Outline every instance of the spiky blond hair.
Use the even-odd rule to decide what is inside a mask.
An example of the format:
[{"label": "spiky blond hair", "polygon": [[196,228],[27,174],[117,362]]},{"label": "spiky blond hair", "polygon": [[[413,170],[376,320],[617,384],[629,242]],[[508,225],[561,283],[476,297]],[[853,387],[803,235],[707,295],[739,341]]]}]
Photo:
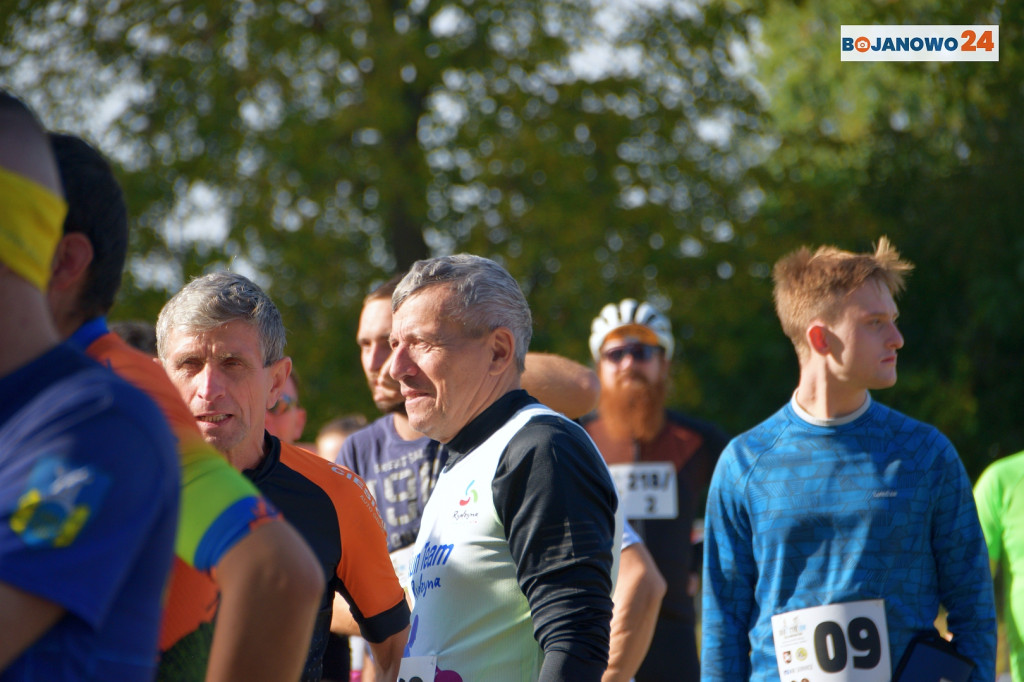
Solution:
[{"label": "spiky blond hair", "polygon": [[821,246],[812,253],[808,247],[802,247],[778,260],[773,269],[775,307],[784,332],[791,340],[800,356],[808,350],[805,333],[812,321],[818,318],[831,322],[847,296],[870,279],[876,279],[885,285],[894,297],[904,290],[906,276],[915,266],[903,259],[885,236],[878,240],[873,253],[854,253],[831,246]]}]

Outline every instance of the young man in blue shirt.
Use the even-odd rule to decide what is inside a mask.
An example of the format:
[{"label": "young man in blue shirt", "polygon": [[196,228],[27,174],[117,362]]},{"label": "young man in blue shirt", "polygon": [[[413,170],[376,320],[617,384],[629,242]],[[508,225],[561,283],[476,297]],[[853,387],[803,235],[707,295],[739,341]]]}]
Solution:
[{"label": "young man in blue shirt", "polygon": [[911,268],[883,237],[873,253],[856,254],[834,248],[800,249],[778,261],[774,269],[776,307],[783,329],[795,345],[800,365],[800,380],[790,402],[764,422],[730,442],[717,465],[710,490],[706,518],[702,646],[702,680],[818,679],[817,673],[864,675],[877,670],[877,677],[844,677],[840,679],[888,679],[915,636],[935,633],[933,623],[942,605],[948,612],[947,623],[957,652],[974,662],[971,682],[994,680],[995,612],[987,555],[968,477],[953,445],[938,430],[873,401],[868,391],[890,387],[897,381],[896,358],[904,340],[896,324],[898,310],[893,298],[903,289],[905,275]]}]

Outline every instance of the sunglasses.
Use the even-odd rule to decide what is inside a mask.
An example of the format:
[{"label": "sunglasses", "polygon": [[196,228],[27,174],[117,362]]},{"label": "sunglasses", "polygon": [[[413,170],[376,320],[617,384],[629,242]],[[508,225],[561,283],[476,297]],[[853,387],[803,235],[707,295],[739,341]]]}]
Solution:
[{"label": "sunglasses", "polygon": [[289,396],[282,393],[278,400],[267,411],[276,416],[283,415],[291,409],[299,406],[296,398]]},{"label": "sunglasses", "polygon": [[633,344],[608,350],[602,353],[602,358],[614,364],[618,364],[628,355],[638,362],[645,362],[650,360],[662,351],[661,346],[642,344]]}]

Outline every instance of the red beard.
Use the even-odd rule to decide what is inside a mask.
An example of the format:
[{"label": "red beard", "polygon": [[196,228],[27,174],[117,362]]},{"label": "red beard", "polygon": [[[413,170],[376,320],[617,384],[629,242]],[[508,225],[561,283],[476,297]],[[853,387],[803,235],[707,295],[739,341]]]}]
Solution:
[{"label": "red beard", "polygon": [[619,377],[614,383],[602,387],[599,399],[598,412],[607,429],[610,436],[615,439],[650,442],[660,433],[665,421],[664,406],[668,388],[668,381],[658,381],[652,385],[645,376],[632,372],[628,377],[633,381],[623,382],[627,377]]}]

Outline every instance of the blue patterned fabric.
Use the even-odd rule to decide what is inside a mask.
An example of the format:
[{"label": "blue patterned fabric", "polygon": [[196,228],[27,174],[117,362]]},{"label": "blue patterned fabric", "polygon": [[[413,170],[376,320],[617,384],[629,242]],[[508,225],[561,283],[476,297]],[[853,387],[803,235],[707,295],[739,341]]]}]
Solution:
[{"label": "blue patterned fabric", "polygon": [[994,680],[995,616],[990,569],[969,480],[953,445],[936,429],[875,402],[858,418],[842,425],[822,426],[803,421],[790,403],[760,425],[734,439],[724,451],[713,476],[706,513],[702,643],[702,680],[778,682],[771,616],[815,605],[884,598],[893,668],[915,633],[931,630],[941,602],[949,611],[948,624],[958,650],[978,664],[971,682]]},{"label": "blue patterned fabric", "polygon": [[121,682],[147,682],[156,674],[158,635],[165,588],[172,561],[178,510],[180,467],[172,435],[160,411],[147,396],[65,343],[0,379],[0,581],[61,607],[66,612],[0,673],[3,682],[34,680],[47,682],[109,680]]}]

